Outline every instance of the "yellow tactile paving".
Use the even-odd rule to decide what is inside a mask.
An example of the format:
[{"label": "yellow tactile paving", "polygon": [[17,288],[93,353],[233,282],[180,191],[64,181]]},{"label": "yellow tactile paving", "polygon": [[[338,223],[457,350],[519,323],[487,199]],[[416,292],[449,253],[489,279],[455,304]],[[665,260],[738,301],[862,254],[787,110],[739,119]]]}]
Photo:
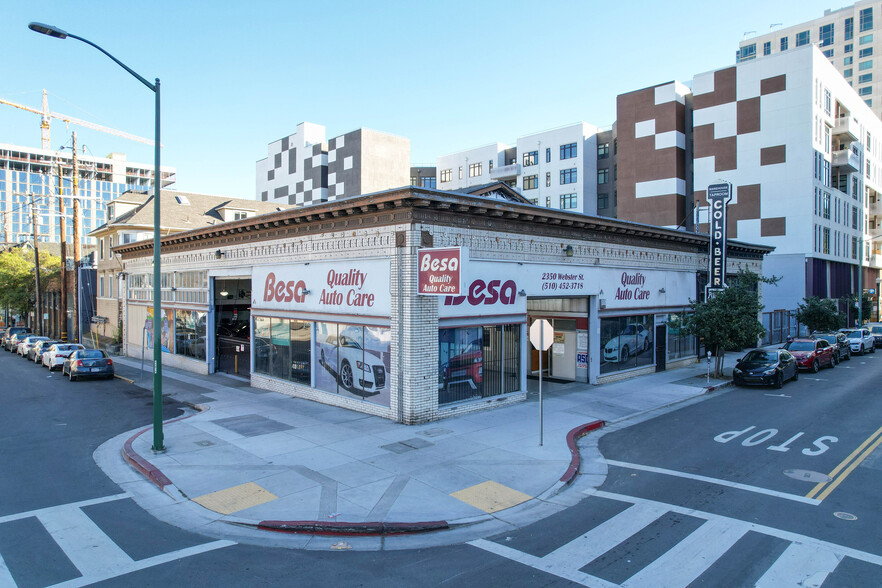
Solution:
[{"label": "yellow tactile paving", "polygon": [[482,510],[488,513],[493,513],[521,504],[533,497],[493,481],[488,481],[450,494],[451,496]]},{"label": "yellow tactile paving", "polygon": [[210,510],[226,515],[275,500],[277,496],[255,483],[251,482],[203,495],[192,499],[193,501]]}]

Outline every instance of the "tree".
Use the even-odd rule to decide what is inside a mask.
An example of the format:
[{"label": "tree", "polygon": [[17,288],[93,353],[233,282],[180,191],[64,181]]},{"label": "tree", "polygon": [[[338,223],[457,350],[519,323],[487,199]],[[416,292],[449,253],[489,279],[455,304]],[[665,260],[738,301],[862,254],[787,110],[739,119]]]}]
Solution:
[{"label": "tree", "polygon": [[846,320],[839,314],[836,302],[830,299],[822,299],[813,296],[804,299],[805,303],[799,303],[796,317],[799,322],[807,327],[810,332],[817,331],[833,331],[843,326]]},{"label": "tree", "polygon": [[[7,307],[15,313],[21,316],[27,316],[34,307],[35,303],[35,274],[34,251],[22,248],[16,248],[0,253],[0,282],[3,286],[0,290],[0,306]],[[46,284],[60,273],[61,263],[61,258],[45,252],[40,252],[40,269],[41,285],[44,289]]]},{"label": "tree", "polygon": [[[863,292],[861,299],[862,300],[861,317],[864,323],[868,322],[872,316],[873,304],[868,292]],[[848,305],[848,308],[852,309],[855,314],[855,325],[857,321],[857,293],[853,293],[849,295],[844,296],[840,299]],[[849,327],[856,326],[851,324],[850,323]]]},{"label": "tree", "polygon": [[690,300],[690,312],[683,313],[679,326],[687,333],[702,338],[707,349],[712,351],[716,357],[714,375],[721,378],[725,351],[755,346],[758,340],[766,332],[758,318],[763,306],[759,303],[757,288],[759,283],[775,284],[779,278],[765,278],[743,268],[731,281],[729,287],[717,293],[704,302]]}]

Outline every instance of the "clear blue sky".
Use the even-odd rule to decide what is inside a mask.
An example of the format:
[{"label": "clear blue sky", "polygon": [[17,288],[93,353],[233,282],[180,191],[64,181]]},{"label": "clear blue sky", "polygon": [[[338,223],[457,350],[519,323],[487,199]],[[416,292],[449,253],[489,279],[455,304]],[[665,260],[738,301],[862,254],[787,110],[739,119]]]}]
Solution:
[{"label": "clear blue sky", "polygon": [[[522,135],[582,120],[603,127],[615,121],[615,95],[733,64],[736,47],[746,31],[767,32],[772,22],[788,26],[823,15],[824,8],[840,8],[829,0],[787,0],[745,3],[700,0],[660,1],[427,2],[415,1],[178,1],[127,2],[46,0],[34,3],[6,2],[0,22],[0,97],[39,108],[43,87],[50,92],[49,109],[146,137],[153,137],[153,93],[108,59],[80,41],[54,39],[27,30],[28,21],[49,23],[97,43],[149,80],[161,78],[163,163],[178,168],[178,190],[254,198],[255,162],[266,156],[267,143],[292,133],[300,121],[324,124],[329,138],[364,126],[411,139],[411,162],[433,164],[437,156],[497,141],[511,143]],[[52,148],[69,143],[72,129],[92,153],[126,152],[130,161],[153,163],[152,147],[56,121],[52,125]],[[40,147],[39,116],[0,104],[0,142]]]}]

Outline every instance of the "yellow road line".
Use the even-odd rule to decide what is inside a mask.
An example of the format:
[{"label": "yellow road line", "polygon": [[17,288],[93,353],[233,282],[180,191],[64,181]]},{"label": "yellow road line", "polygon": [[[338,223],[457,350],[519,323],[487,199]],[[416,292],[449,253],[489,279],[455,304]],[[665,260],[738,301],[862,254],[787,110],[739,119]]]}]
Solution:
[{"label": "yellow road line", "polygon": [[870,444],[873,443],[874,439],[882,433],[882,427],[880,427],[862,443],[844,460],[828,474],[831,480],[819,483],[805,496],[808,498],[813,498],[828,484],[832,485],[817,499],[822,500],[846,477],[853,471],[854,467],[866,458],[872,450],[882,442],[882,437],[875,442],[869,452],[867,452],[848,469],[838,480],[833,479],[861,452]]},{"label": "yellow road line", "polygon": [[852,471],[882,443],[882,437],[880,437],[857,459],[833,482],[819,495],[818,500],[821,501],[825,499]]}]

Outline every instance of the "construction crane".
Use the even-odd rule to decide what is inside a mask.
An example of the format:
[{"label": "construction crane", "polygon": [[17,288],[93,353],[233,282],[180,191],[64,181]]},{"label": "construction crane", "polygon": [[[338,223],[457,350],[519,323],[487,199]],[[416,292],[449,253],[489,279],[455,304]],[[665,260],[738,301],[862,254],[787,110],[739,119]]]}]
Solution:
[{"label": "construction crane", "polygon": [[42,93],[42,109],[40,110],[16,103],[0,98],[0,104],[12,106],[30,112],[41,115],[41,140],[42,148],[47,150],[51,149],[50,142],[50,119],[55,118],[69,124],[74,124],[150,145],[155,145],[153,140],[141,137],[121,131],[66,115],[49,111],[48,104],[47,91],[44,89]]}]

